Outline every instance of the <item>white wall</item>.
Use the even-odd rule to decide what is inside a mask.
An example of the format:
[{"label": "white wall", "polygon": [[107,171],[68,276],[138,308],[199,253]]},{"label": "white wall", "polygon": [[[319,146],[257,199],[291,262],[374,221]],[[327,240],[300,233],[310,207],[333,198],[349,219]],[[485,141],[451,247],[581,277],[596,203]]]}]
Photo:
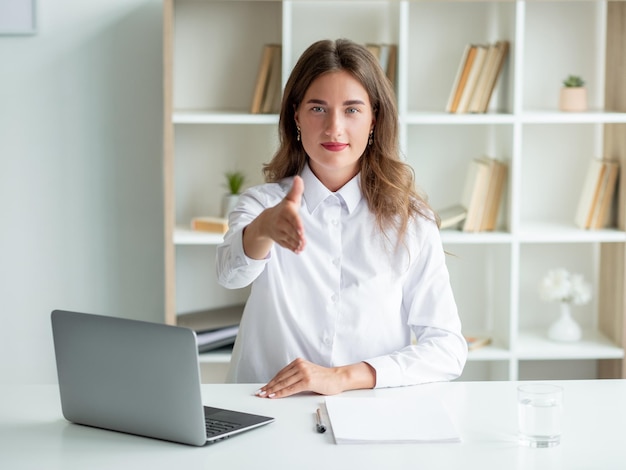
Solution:
[{"label": "white wall", "polygon": [[61,308],[157,321],[163,320],[162,151],[161,0],[38,0],[39,33],[31,37],[0,37],[0,383],[56,383],[49,315],[52,309]]}]

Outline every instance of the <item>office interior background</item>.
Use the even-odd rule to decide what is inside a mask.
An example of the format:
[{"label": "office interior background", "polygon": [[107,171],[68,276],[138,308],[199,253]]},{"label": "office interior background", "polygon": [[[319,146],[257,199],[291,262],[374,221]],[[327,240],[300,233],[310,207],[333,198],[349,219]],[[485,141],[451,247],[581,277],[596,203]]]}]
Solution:
[{"label": "office interior background", "polygon": [[37,5],[38,32],[32,36],[0,36],[0,267],[0,383],[56,383],[56,377],[49,317],[51,309],[60,308],[156,321],[163,321],[162,74],[162,2],[158,0],[38,0]]},{"label": "office interior background", "polygon": [[[56,381],[49,316],[52,309],[59,308],[163,322],[165,310],[163,208],[163,6],[162,0],[96,0],[86,3],[75,0],[37,1],[38,32],[32,36],[0,36],[0,58],[3,62],[0,77],[0,193],[3,197],[0,213],[0,294],[2,301],[0,340],[0,383],[48,383]],[[565,361],[557,366],[566,377],[594,375],[596,360],[586,361]],[[530,375],[548,376],[556,369],[554,360],[545,370],[533,370]],[[588,25],[583,11],[574,19]],[[541,368],[548,361],[540,361],[532,366]],[[584,175],[580,163],[573,171]],[[269,23],[272,35],[281,33]],[[495,375],[501,378],[509,375],[506,371]],[[540,18],[536,11],[530,18]]]}]

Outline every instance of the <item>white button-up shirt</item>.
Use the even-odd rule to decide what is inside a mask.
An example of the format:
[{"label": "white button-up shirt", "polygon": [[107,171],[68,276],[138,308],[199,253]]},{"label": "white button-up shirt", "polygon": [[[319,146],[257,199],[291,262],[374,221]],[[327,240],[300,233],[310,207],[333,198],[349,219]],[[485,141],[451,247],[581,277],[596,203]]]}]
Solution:
[{"label": "white button-up shirt", "polygon": [[453,379],[461,374],[467,355],[467,345],[461,333],[461,326],[450,282],[439,232],[434,222],[418,217],[410,223],[405,242],[396,249],[395,238],[388,240],[378,230],[375,219],[361,193],[359,175],[336,192],[329,191],[306,166],[302,173],[304,190],[300,212],[307,245],[299,255],[275,244],[264,260],[254,260],[244,254],[242,239],[243,229],[265,209],[280,203],[291,188],[293,178],[254,187],[245,192],[231,215],[224,243],[218,247],[217,269],[219,283],[228,288],[239,288],[252,284],[233,352],[228,379],[232,382],[266,383],[283,367],[298,357],[326,367],[340,366],[365,361],[376,370],[376,387],[398,386]]}]

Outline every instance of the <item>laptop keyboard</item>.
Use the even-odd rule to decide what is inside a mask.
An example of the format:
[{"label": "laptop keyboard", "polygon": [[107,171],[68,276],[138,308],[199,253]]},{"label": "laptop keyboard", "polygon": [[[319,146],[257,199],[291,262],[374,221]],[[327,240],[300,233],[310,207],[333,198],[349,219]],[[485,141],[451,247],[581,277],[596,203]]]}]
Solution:
[{"label": "laptop keyboard", "polygon": [[237,424],[224,421],[205,418],[206,429],[207,437],[211,437],[213,436],[231,431],[240,426]]}]

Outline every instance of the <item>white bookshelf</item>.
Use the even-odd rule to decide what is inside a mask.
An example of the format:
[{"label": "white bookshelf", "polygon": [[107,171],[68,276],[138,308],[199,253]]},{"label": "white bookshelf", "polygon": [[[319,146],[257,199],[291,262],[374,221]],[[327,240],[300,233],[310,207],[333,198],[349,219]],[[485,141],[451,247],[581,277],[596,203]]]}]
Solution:
[{"label": "white bookshelf", "polygon": [[[244,302],[248,290],[229,292],[217,285],[214,271],[215,247],[222,237],[187,230],[192,216],[218,214],[224,171],[242,169],[252,184],[262,183],[261,166],[274,155],[278,116],[248,114],[262,46],[266,43],[283,44],[283,83],[301,52],[316,39],[347,37],[359,42],[398,43],[397,95],[400,114],[400,144],[406,160],[414,167],[418,183],[427,193],[435,209],[457,203],[469,160],[486,154],[509,162],[509,180],[497,230],[489,233],[442,232],[451,278],[464,328],[493,336],[493,344],[471,352],[463,380],[534,378],[533,368],[558,377],[584,363],[588,375],[596,376],[596,361],[621,359],[624,355],[624,301],[623,297],[625,228],[621,217],[616,227],[593,231],[577,229],[572,221],[589,159],[610,153],[626,166],[626,148],[614,143],[616,130],[626,126],[626,108],[626,86],[614,76],[620,62],[606,56],[611,47],[626,56],[626,33],[606,25],[617,15],[626,21],[626,9],[616,1],[469,1],[346,0],[342,1],[268,0],[164,0],[165,41],[165,140],[166,322],[176,323],[179,315]],[[510,41],[510,53],[486,114],[445,114],[445,106],[463,47],[468,43],[487,43],[502,39]],[[574,308],[574,315],[586,331],[582,342],[564,345],[545,340],[545,332],[558,313],[558,306],[540,301],[536,287],[546,270],[561,266],[582,274],[595,285],[592,304]],[[571,73],[581,74],[587,81],[590,112],[565,114],[556,110],[561,80]],[[226,364],[228,354],[203,355],[204,363]],[[623,183],[618,200],[623,213],[626,206]],[[613,374],[624,370],[613,363]]]}]

